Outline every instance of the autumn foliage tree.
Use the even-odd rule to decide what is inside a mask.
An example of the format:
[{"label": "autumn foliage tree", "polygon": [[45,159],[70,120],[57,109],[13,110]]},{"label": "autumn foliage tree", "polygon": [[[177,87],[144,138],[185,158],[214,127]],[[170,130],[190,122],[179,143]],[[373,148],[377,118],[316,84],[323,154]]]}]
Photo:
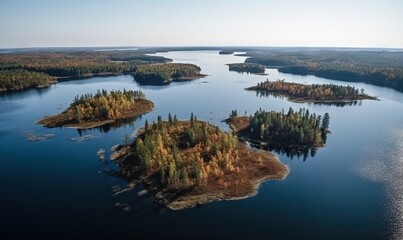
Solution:
[{"label": "autumn foliage tree", "polygon": [[74,100],[66,111],[73,111],[77,122],[91,121],[98,120],[116,119],[121,117],[129,112],[133,111],[140,103],[145,101],[145,95],[139,90],[124,90],[122,91],[118,90],[109,92],[105,90],[99,90],[95,95],[89,94],[85,94],[80,96],[76,96]]},{"label": "autumn foliage tree", "polygon": [[237,143],[237,137],[231,133],[224,132],[206,122],[198,121],[196,116],[192,114],[191,120],[178,122],[175,115],[171,121],[164,121],[160,120],[148,127],[135,141],[135,152],[134,156],[141,161],[144,174],[158,174],[162,184],[170,188],[179,188],[202,185],[206,183],[211,178],[219,177],[228,172],[235,172],[240,170],[237,164],[239,156],[236,149]]}]

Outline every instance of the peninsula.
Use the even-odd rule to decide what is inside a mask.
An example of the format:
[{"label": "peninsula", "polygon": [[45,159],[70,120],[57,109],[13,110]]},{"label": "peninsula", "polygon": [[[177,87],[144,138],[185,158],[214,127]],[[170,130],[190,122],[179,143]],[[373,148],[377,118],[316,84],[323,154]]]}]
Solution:
[{"label": "peninsula", "polygon": [[26,70],[5,70],[0,72],[0,92],[5,92],[18,91],[31,88],[45,88],[50,86],[51,84],[56,83],[56,80],[50,76],[44,73],[28,71]]},{"label": "peninsula", "polygon": [[351,102],[352,101],[369,99],[370,100],[377,100],[377,97],[370,96],[364,93],[364,89],[359,90],[354,87],[349,86],[345,86],[330,84],[303,84],[287,82],[283,80],[272,81],[266,80],[266,81],[259,83],[255,86],[246,88],[246,90],[256,91],[262,94],[268,94],[276,96],[278,95],[287,97],[289,101],[300,102],[329,103]]},{"label": "peninsula", "polygon": [[82,129],[97,127],[113,122],[119,119],[123,119],[138,116],[152,110],[154,106],[152,102],[146,99],[145,95],[140,90],[136,91],[131,90],[115,91],[108,92],[105,90],[99,90],[94,96],[91,94],[86,94],[81,96],[77,96],[67,109],[63,112],[57,115],[51,116],[47,116],[37,122],[49,128],[56,127],[72,127]]},{"label": "peninsula", "polygon": [[283,164],[270,152],[254,150],[239,142],[236,135],[222,131],[217,127],[206,122],[200,121],[192,114],[190,120],[184,121],[179,121],[169,113],[168,121],[163,121],[159,116],[157,122],[150,124],[146,121],[145,126],[138,131],[137,137],[133,143],[121,146],[116,150],[121,153],[117,159],[121,167],[123,175],[127,180],[144,183],[146,188],[155,198],[158,202],[173,210],[195,207],[212,201],[240,199],[256,195],[261,182],[271,179],[284,179],[288,173],[288,168]]}]

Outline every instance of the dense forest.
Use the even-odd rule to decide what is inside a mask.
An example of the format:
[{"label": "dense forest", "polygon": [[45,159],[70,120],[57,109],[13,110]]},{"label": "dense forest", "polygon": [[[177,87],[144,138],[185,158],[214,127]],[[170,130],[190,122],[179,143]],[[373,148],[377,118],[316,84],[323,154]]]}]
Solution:
[{"label": "dense forest", "polygon": [[237,164],[239,157],[236,150],[237,142],[237,136],[225,132],[205,122],[198,121],[196,116],[192,116],[188,122],[179,122],[176,118],[169,115],[168,122],[163,122],[159,116],[158,122],[150,125],[146,121],[145,132],[136,141],[136,155],[142,163],[143,170],[148,173],[154,172],[159,174],[161,183],[174,188],[187,186],[198,185],[205,183],[209,177],[216,177],[225,174],[225,172],[231,172],[240,171]]},{"label": "dense forest", "polygon": [[344,86],[332,84],[303,84],[287,82],[283,80],[272,81],[266,80],[266,81],[259,83],[255,86],[247,88],[246,90],[252,90],[256,91],[261,94],[267,93],[277,95],[282,95],[287,97],[291,100],[305,101],[322,102],[327,102],[350,101],[365,99],[377,99],[374,97],[372,97],[364,93],[364,89],[359,90],[354,87],[348,86]]},{"label": "dense forest", "polygon": [[228,64],[229,68],[230,71],[234,71],[243,73],[244,72],[248,73],[263,74],[265,73],[265,66],[260,64],[250,63],[235,63],[233,64]]},{"label": "dense forest", "polygon": [[255,63],[262,64],[269,67],[274,67],[278,68],[280,72],[304,75],[313,75],[326,78],[352,82],[363,82],[380,86],[390,87],[403,92],[403,52],[373,51],[309,51],[291,52],[267,51],[262,53],[251,53],[251,57],[245,60],[246,63]]},{"label": "dense forest", "polygon": [[32,72],[25,70],[4,70],[0,72],[0,91],[13,91],[22,90],[28,88],[40,88],[47,87],[51,84],[55,82],[54,78],[46,74],[37,72]]},{"label": "dense forest", "polygon": [[[311,114],[308,109],[301,108],[299,111],[295,111],[290,107],[288,113],[281,112],[258,110],[246,120],[247,117],[238,117],[237,110],[233,110],[228,121],[233,129],[237,131],[240,135],[245,136],[254,141],[261,142],[268,145],[283,148],[293,148],[297,149],[314,148],[322,146],[326,143],[327,138],[327,134],[329,131],[329,123],[330,117],[328,113],[325,113],[323,117],[321,115]],[[240,127],[242,120],[244,126]]]},{"label": "dense forest", "polygon": [[139,65],[136,70],[133,74],[135,80],[142,84],[162,84],[171,82],[173,80],[187,80],[197,78],[205,75],[200,74],[201,68],[193,64],[170,63],[168,64],[157,64]]},{"label": "dense forest", "polygon": [[140,115],[152,109],[154,105],[148,100],[146,100],[145,95],[140,90],[134,91],[132,90],[114,91],[99,90],[95,95],[87,94],[75,97],[74,101],[70,105],[64,112],[58,115],[46,117],[38,122],[48,127],[53,127],[66,125],[71,126],[88,126],[84,123],[91,123],[89,126],[93,123],[103,122],[107,123],[107,120],[113,120]]}]

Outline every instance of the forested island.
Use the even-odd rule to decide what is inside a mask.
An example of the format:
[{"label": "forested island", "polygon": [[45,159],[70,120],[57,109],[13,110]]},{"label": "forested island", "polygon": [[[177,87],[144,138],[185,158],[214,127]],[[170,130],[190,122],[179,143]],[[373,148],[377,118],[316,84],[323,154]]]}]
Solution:
[{"label": "forested island", "polygon": [[260,64],[250,63],[234,63],[232,64],[228,64],[229,68],[230,71],[234,71],[242,73],[247,72],[245,73],[263,74],[265,73],[265,66]]},{"label": "forested island", "polygon": [[193,64],[173,63],[167,64],[152,64],[142,65],[138,66],[133,74],[135,80],[141,84],[165,84],[169,83],[173,81],[185,81],[203,77],[206,76],[200,73],[201,69],[197,66]]},{"label": "forested island", "polygon": [[87,94],[75,97],[74,101],[70,105],[65,111],[57,115],[51,116],[47,116],[37,122],[47,127],[72,127],[82,129],[97,127],[114,122],[115,120],[128,118],[138,116],[152,110],[154,106],[152,102],[146,99],[145,95],[140,90],[136,91],[131,90],[115,91],[98,90],[98,91],[95,95]]},{"label": "forested island", "polygon": [[223,50],[219,51],[219,54],[222,55],[230,55],[234,54],[234,51],[232,50]]},{"label": "forested island", "polygon": [[288,168],[284,165],[271,153],[264,151],[256,151],[239,142],[236,135],[225,132],[207,122],[197,120],[197,117],[192,114],[189,121],[178,121],[176,117],[169,114],[167,121],[163,121],[159,116],[157,122],[149,124],[146,120],[145,126],[138,131],[137,137],[133,143],[121,146],[115,150],[119,153],[118,162],[121,167],[123,176],[130,181],[135,181],[144,183],[149,192],[154,195],[157,201],[169,208],[175,210],[193,207],[213,201],[243,198],[255,195],[261,182],[270,179],[284,179],[288,173]]},{"label": "forested island", "polygon": [[13,91],[17,91],[29,88],[44,88],[48,87],[52,84],[55,83],[55,79],[48,75],[43,73],[35,72],[24,70],[4,70],[0,72],[0,92]]},{"label": "forested island", "polygon": [[329,126],[330,116],[326,112],[323,117],[314,113],[311,114],[308,109],[302,108],[295,112],[291,107],[287,113],[281,112],[259,110],[249,117],[245,116],[238,116],[237,111],[233,110],[230,116],[226,121],[239,137],[259,146],[272,150],[276,150],[291,153],[296,153],[300,151],[307,154],[310,149],[313,155],[317,148],[324,146],[326,142],[329,131]]},{"label": "forested island", "polygon": [[364,51],[360,50],[350,51],[346,50],[340,51],[332,51],[328,50],[316,51],[302,50],[298,51],[292,50],[285,51],[277,50],[268,50],[261,52],[250,52],[244,55],[251,56],[244,61],[247,63],[256,63],[264,65],[268,67],[278,68],[279,72],[303,75],[313,75],[326,78],[352,82],[363,82],[379,86],[389,87],[403,92],[403,52],[383,51]]},{"label": "forested island", "polygon": [[349,86],[345,86],[330,84],[305,84],[286,82],[283,80],[272,81],[266,80],[266,81],[259,83],[255,86],[247,88],[245,89],[248,90],[256,91],[261,94],[264,95],[270,94],[276,96],[278,95],[287,97],[289,101],[303,102],[326,103],[331,103],[348,102],[367,99],[373,100],[377,100],[377,97],[370,96],[364,93],[364,89],[359,90],[354,87]]}]

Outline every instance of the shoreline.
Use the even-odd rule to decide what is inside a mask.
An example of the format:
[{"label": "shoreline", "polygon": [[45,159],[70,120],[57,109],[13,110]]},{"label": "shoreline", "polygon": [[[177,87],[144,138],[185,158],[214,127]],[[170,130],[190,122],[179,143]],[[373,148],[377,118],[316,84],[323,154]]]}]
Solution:
[{"label": "shoreline", "polygon": [[[222,193],[213,194],[215,193],[206,194],[202,194],[198,196],[194,196],[189,199],[184,199],[180,201],[175,201],[165,206],[173,211],[182,210],[195,207],[214,202],[219,201],[231,201],[242,200],[253,197],[258,195],[260,189],[263,183],[270,181],[279,180],[284,180],[288,176],[289,172],[289,167],[286,165],[284,165],[286,169],[286,173],[282,175],[271,175],[260,178],[253,181],[252,186],[251,192],[244,195],[238,196],[232,195],[227,196]],[[275,158],[281,163],[277,157]]]},{"label": "shoreline", "polygon": [[50,82],[46,85],[31,86],[29,87],[18,89],[0,89],[0,94],[4,94],[20,92],[33,89],[39,89],[37,90],[44,89],[51,87],[53,84],[57,84],[59,82],[56,79],[57,78],[53,78],[56,80],[54,80]]}]

